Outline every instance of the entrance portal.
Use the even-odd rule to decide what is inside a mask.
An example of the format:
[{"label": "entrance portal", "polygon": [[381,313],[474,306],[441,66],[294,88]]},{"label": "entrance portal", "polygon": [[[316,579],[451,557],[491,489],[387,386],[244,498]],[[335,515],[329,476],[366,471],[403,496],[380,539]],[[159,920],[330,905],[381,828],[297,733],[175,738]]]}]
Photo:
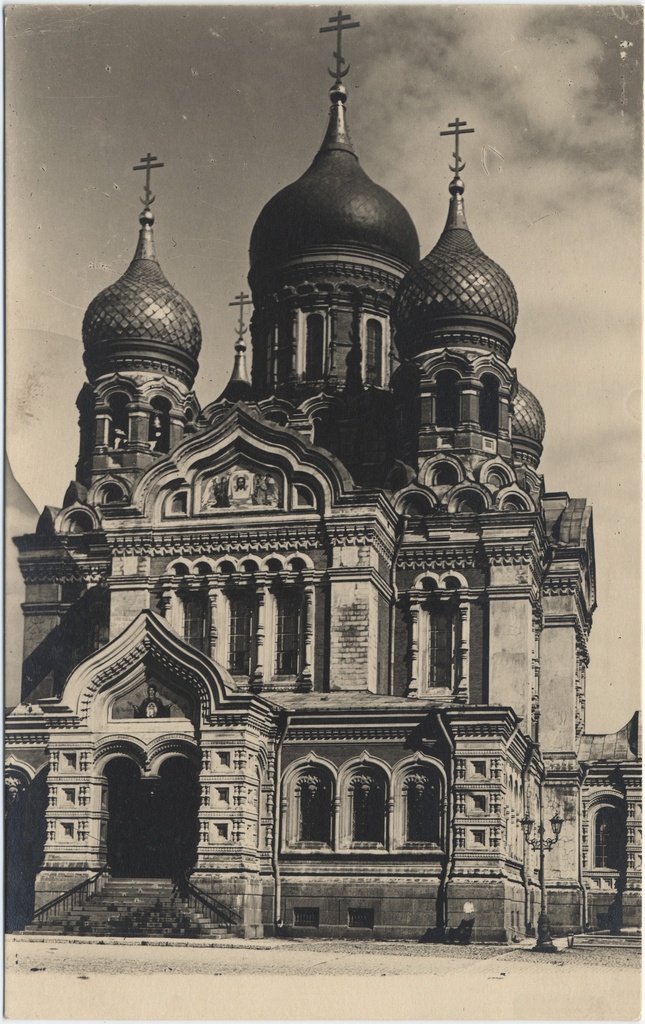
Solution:
[{"label": "entrance portal", "polygon": [[199,791],[197,768],[183,756],[174,756],[163,762],[158,776],[148,779],[142,778],[138,766],[127,757],[119,757],[109,762],[104,771],[108,784],[108,804],[107,859],[114,877],[134,877],[175,878],[194,866],[197,854]]}]

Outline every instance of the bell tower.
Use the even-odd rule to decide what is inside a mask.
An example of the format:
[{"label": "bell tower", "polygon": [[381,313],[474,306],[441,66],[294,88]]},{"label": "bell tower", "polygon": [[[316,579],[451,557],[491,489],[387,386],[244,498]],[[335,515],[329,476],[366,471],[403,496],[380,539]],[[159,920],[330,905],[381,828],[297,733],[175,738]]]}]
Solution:
[{"label": "bell tower", "polygon": [[83,321],[84,360],[88,379],[77,400],[80,417],[80,448],[76,480],[87,489],[104,477],[107,483],[99,502],[124,500],[134,478],[154,460],[172,449],[182,438],[188,424],[196,418],[199,409],[192,388],[197,370],[201,339],[200,323],[192,306],[167,280],[156,257],[153,229],[155,219],[151,209],[155,199],[150,186],[151,169],[164,167],[149,152],[133,170],[146,170],[146,180],[138,243],[131,264],[120,278],[91,301]]}]

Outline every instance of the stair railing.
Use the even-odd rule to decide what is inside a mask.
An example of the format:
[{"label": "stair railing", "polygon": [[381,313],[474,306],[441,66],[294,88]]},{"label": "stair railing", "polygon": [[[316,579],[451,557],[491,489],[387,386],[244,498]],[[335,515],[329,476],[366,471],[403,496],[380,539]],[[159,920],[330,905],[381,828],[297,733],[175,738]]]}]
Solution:
[{"label": "stair railing", "polygon": [[39,921],[47,921],[81,905],[85,898],[94,895],[102,890],[109,876],[110,868],[106,863],[96,874],[73,887],[66,892],[53,899],[38,909],[33,916],[32,923]]},{"label": "stair railing", "polygon": [[174,879],[175,890],[180,897],[186,900],[191,908],[200,912],[205,911],[212,923],[224,926],[228,935],[233,925],[240,920],[240,916],[217,900],[209,893],[202,890],[191,881],[186,873]]}]

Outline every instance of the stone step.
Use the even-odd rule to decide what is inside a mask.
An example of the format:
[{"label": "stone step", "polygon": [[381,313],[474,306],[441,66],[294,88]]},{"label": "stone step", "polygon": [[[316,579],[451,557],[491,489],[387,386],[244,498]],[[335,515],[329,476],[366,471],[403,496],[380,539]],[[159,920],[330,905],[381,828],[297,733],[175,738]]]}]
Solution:
[{"label": "stone step", "polygon": [[209,916],[191,907],[175,891],[172,881],[168,879],[110,879],[99,893],[87,897],[81,905],[45,921],[34,921],[23,930],[28,934],[41,934],[191,937],[222,937],[228,933],[225,924],[211,921]]}]

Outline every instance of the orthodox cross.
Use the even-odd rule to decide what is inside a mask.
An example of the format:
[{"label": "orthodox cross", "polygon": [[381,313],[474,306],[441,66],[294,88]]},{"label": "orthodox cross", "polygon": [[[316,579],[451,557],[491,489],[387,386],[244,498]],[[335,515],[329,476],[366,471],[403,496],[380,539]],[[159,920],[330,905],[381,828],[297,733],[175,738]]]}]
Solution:
[{"label": "orthodox cross", "polygon": [[343,66],[346,62],[342,55],[342,31],[360,27],[360,22],[351,22],[351,15],[345,14],[339,8],[338,15],[328,18],[330,25],[320,28],[320,33],[331,32],[335,31],[337,35],[336,51],[332,54],[336,59],[336,71],[328,69],[328,73],[340,84],[341,80],[348,72],[350,68],[349,63],[343,71]]},{"label": "orthodox cross", "polygon": [[469,133],[474,133],[475,129],[466,127],[467,122],[463,122],[457,117],[454,122],[450,122],[448,127],[453,130],[440,131],[441,136],[455,136],[455,150],[453,154],[455,162],[454,166],[449,164],[451,170],[457,175],[465,168],[465,162],[461,161],[459,153],[459,139],[461,135]]},{"label": "orthodox cross", "polygon": [[242,292],[235,297],[235,301],[229,303],[229,306],[239,306],[239,320],[237,330],[238,336],[238,340],[241,341],[248,328],[244,325],[244,306],[253,304],[249,296]]},{"label": "orthodox cross", "polygon": [[165,166],[163,163],[155,163],[157,157],[148,152],[147,156],[140,158],[141,163],[133,168],[134,171],[145,170],[146,174],[145,197],[141,197],[141,201],[145,206],[149,206],[154,202],[156,197],[152,194],[150,186],[150,179],[151,169],[156,168],[161,168]]}]

